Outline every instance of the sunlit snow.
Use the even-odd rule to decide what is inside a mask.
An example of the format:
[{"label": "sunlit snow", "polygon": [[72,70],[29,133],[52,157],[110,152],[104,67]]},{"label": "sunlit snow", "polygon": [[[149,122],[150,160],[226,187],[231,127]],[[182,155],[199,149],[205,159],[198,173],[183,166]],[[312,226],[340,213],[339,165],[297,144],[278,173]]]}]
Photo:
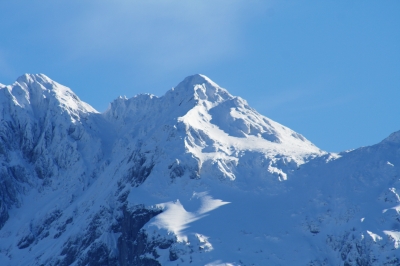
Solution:
[{"label": "sunlit snow", "polygon": [[157,208],[158,207],[164,210],[161,214],[157,215],[155,219],[150,225],[154,225],[160,228],[165,229],[176,234],[178,241],[188,241],[187,236],[184,235],[183,231],[188,227],[190,223],[202,218],[206,213],[211,211],[219,207],[229,203],[218,199],[214,199],[206,193],[202,192],[203,193],[194,193],[193,196],[201,201],[201,206],[197,211],[193,212],[189,212],[185,210],[183,205],[178,200],[171,202],[157,204]]}]

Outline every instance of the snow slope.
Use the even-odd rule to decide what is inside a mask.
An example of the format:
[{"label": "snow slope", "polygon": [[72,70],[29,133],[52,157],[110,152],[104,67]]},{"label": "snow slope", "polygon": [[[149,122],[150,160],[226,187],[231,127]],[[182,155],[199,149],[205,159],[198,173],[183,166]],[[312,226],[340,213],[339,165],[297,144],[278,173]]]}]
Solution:
[{"label": "snow slope", "polygon": [[189,76],[162,97],[146,94],[114,100],[106,112],[99,113],[81,100],[69,89],[41,74],[21,76],[13,85],[0,85],[0,181],[0,265],[396,265],[400,263],[397,253],[400,244],[399,221],[399,155],[400,133],[394,133],[379,144],[337,154],[323,152],[301,135],[284,126],[261,115],[240,98],[234,96],[203,75]]}]

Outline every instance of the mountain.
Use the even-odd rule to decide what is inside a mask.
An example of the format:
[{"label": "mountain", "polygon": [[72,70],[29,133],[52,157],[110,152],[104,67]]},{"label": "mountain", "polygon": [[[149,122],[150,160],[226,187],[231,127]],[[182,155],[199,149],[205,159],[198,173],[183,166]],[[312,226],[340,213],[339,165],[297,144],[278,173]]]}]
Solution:
[{"label": "mountain", "polygon": [[144,93],[129,99],[120,97],[112,102],[107,112],[101,113],[82,101],[68,88],[43,75],[26,74],[11,85],[0,85],[0,265],[400,265],[400,259],[397,250],[400,244],[399,169],[400,131],[375,145],[337,154],[322,151],[301,135],[286,127],[261,115],[244,100],[231,94],[203,75],[189,76],[162,97]]}]

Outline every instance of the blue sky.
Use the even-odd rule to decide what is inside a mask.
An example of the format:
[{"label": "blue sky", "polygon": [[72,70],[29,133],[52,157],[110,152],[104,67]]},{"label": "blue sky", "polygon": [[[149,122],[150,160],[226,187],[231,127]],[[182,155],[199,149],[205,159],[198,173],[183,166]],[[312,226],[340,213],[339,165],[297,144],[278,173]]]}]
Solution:
[{"label": "blue sky", "polygon": [[25,1],[2,1],[0,5],[0,83],[10,84],[23,73],[43,73],[74,90],[80,98],[103,112],[109,102],[121,95],[131,97],[139,93],[150,93],[160,96],[189,75],[199,73],[206,75],[233,94],[246,99],[250,105],[264,115],[297,131],[324,150],[339,151],[377,143],[391,133],[400,130],[400,1],[260,1],[250,0],[154,1],[59,0]]}]

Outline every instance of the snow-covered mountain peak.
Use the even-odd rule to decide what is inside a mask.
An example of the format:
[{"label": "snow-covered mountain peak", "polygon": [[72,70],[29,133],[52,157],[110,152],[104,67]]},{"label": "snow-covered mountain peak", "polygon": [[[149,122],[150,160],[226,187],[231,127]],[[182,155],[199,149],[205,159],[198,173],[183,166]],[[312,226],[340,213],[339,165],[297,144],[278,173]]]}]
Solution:
[{"label": "snow-covered mountain peak", "polygon": [[[203,75],[194,75],[186,78],[163,96],[159,97],[149,94],[141,94],[129,99],[121,97],[113,101],[104,115],[109,122],[117,127],[119,135],[129,139],[128,143],[143,143],[142,149],[144,154],[163,154],[168,157],[162,160],[168,162],[162,171],[172,171],[164,169],[173,169],[171,176],[182,176],[190,172],[190,178],[198,178],[202,176],[207,178],[233,181],[243,189],[253,190],[255,186],[246,184],[248,181],[242,178],[252,167],[263,168],[264,178],[256,177],[252,182],[262,182],[273,179],[282,181],[287,178],[287,174],[312,158],[326,154],[301,135],[286,127],[265,117],[249,106],[245,100],[239,97],[233,96],[210,79]],[[170,152],[166,147],[181,152],[175,154]],[[154,176],[158,181],[153,182],[160,182],[159,177]],[[135,145],[131,149],[139,149]],[[237,174],[243,170],[243,175]],[[150,176],[149,181],[154,177]]]},{"label": "snow-covered mountain peak", "polygon": [[26,73],[18,77],[16,81],[20,83],[24,83],[28,84],[36,82],[43,84],[45,84],[55,82],[50,79],[50,78],[43,74],[32,74]]},{"label": "snow-covered mountain peak", "polygon": [[199,123],[199,121],[207,121],[212,125],[216,126],[232,137],[246,138],[253,136],[272,142],[285,144],[290,146],[303,148],[307,145],[307,150],[311,150],[321,152],[315,146],[301,135],[261,115],[257,111],[250,107],[246,100],[236,96],[232,96],[228,91],[220,86],[204,75],[196,74],[186,78],[174,88],[166,93],[165,98],[181,97],[179,105],[183,103],[195,100],[195,105],[192,104],[190,110],[179,119],[196,128],[204,130],[207,126],[203,123]]},{"label": "snow-covered mountain peak", "polygon": [[220,87],[220,86],[204,75],[196,74],[197,75],[188,76],[174,88],[167,92],[165,96],[167,98],[172,98],[177,99],[182,102],[194,100],[197,101],[206,101],[213,104],[222,102],[233,97],[228,91]]},{"label": "snow-covered mountain peak", "polygon": [[[109,109],[105,115],[113,120],[117,120],[130,124],[145,121],[151,116],[157,123],[150,127],[157,127],[168,121],[169,126],[174,126],[176,122],[185,124],[186,131],[190,132],[189,128],[201,131],[201,134],[210,135],[210,139],[221,138],[222,144],[230,137],[242,139],[255,138],[266,142],[265,149],[285,154],[294,150],[299,151],[302,157],[306,154],[320,154],[324,153],[301,135],[288,128],[265,117],[249,106],[245,100],[237,96],[233,96],[226,90],[204,75],[197,74],[187,77],[174,88],[170,90],[161,98],[150,94],[141,94],[129,99],[121,97],[112,102]],[[241,149],[253,149],[248,146],[249,141],[231,139],[235,143],[246,142]],[[265,146],[259,143],[259,147]]]},{"label": "snow-covered mountain peak", "polygon": [[221,89],[221,87],[209,78],[207,76],[200,74],[196,74],[188,76],[176,86],[176,89],[180,90],[182,89],[184,90],[188,90],[193,89],[196,85],[200,85],[204,84],[208,87],[212,87]]},{"label": "snow-covered mountain peak", "polygon": [[11,99],[15,105],[28,110],[35,110],[35,112],[45,112],[50,109],[55,108],[60,108],[70,114],[73,120],[79,119],[80,115],[85,115],[89,113],[98,113],[95,109],[88,104],[80,100],[76,94],[70,89],[52,80],[44,74],[24,74],[18,78],[14,84],[1,88],[5,94],[7,98]]},{"label": "snow-covered mountain peak", "polygon": [[141,120],[150,113],[157,113],[157,116],[168,116],[168,118],[175,119],[186,114],[189,111],[199,105],[205,106],[207,110],[227,100],[236,98],[229,94],[228,91],[222,88],[210,79],[203,75],[198,74],[187,77],[175,87],[168,91],[164,96],[158,97],[151,94],[140,94],[128,99],[125,97],[120,97],[113,101],[105,114],[109,118],[125,121],[125,123],[132,122],[132,120]]}]

